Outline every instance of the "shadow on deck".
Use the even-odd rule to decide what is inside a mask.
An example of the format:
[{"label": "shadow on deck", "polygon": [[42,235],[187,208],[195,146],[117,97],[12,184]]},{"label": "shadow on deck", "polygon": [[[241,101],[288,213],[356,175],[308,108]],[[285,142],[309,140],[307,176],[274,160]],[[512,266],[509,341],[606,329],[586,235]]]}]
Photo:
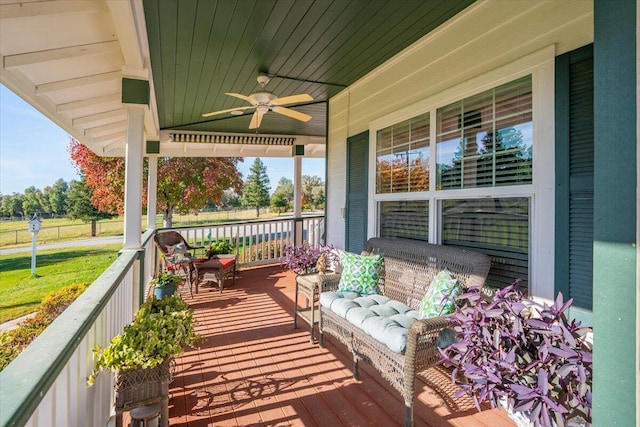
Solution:
[{"label": "shadow on deck", "polygon": [[[188,351],[178,359],[175,378],[171,385],[170,425],[174,427],[221,426],[386,426],[403,425],[404,404],[399,394],[373,369],[365,363],[361,363],[361,381],[354,381],[351,372],[351,355],[342,344],[327,336],[325,349],[309,344],[308,325],[301,320],[298,329],[293,329],[294,274],[277,267],[265,267],[241,271],[234,286],[226,287],[221,295],[214,286],[201,286],[198,295],[184,297],[194,309],[198,322],[198,333],[204,337],[199,348]],[[417,384],[418,393],[414,407],[415,426],[514,426],[503,411],[486,409],[478,414],[470,398],[455,399],[456,388],[450,381],[449,373],[440,366],[427,370]]]}]

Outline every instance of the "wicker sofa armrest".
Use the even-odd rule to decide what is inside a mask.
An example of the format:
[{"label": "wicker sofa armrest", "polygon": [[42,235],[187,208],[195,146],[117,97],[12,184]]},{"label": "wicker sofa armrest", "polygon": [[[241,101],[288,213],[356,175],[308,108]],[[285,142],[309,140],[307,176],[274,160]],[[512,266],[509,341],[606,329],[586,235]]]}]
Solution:
[{"label": "wicker sofa armrest", "polygon": [[319,275],[318,278],[319,293],[326,292],[333,292],[337,291],[339,283],[340,277],[340,273],[326,273],[328,274]]},{"label": "wicker sofa armrest", "polygon": [[406,380],[414,377],[416,373],[433,365],[441,358],[436,346],[438,339],[443,330],[449,327],[448,316],[440,316],[431,318],[416,320],[410,326],[407,335],[407,340],[405,353],[406,361],[406,366],[405,375],[407,375]]}]

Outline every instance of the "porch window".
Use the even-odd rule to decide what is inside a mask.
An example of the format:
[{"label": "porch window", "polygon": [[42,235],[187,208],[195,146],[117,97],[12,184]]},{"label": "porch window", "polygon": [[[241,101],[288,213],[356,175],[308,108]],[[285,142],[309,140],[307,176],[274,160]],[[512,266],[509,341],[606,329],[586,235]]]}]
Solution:
[{"label": "porch window", "polygon": [[532,81],[530,75],[437,109],[436,119],[437,133],[436,139],[437,189],[441,190],[528,184],[532,183],[532,150],[533,146],[532,127]]},{"label": "porch window", "polygon": [[429,208],[428,200],[404,200],[402,201],[384,201],[379,203],[379,209],[380,237],[392,237],[413,239],[417,240],[428,241],[428,230]]},{"label": "porch window", "polygon": [[465,200],[442,200],[442,243],[446,245],[453,245],[466,248],[484,253],[492,257],[492,266],[487,281],[489,285],[500,288],[509,285],[516,279],[521,279],[520,286],[526,292],[528,288],[529,264],[529,235],[530,231],[529,210],[529,199],[524,197],[513,198],[488,198]]},{"label": "porch window", "polygon": [[401,193],[425,191],[429,190],[429,139],[430,133],[429,112],[377,131],[376,156],[376,190],[377,194],[388,193]]},{"label": "porch window", "polygon": [[[515,80],[502,82],[492,88],[488,85],[472,96],[443,98],[439,103],[426,100],[417,108],[398,112],[373,124],[372,129],[375,133],[375,192],[373,200],[377,213],[377,235],[381,237],[397,237],[421,240],[467,248],[487,254],[492,258],[492,266],[486,284],[500,289],[518,279],[523,290],[528,291],[532,267],[530,242],[534,223],[531,208],[536,190],[533,186],[534,111],[533,100],[533,74],[529,73]],[[538,158],[545,159],[545,146],[537,151]]]}]

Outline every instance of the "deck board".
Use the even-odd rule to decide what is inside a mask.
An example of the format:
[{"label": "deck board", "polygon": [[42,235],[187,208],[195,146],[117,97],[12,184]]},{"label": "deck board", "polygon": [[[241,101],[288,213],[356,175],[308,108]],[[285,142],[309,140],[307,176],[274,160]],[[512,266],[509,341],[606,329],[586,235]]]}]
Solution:
[{"label": "deck board", "polygon": [[[330,337],[325,338],[325,349],[309,342],[308,324],[299,319],[298,329],[293,329],[294,275],[276,266],[241,270],[235,285],[226,287],[221,295],[215,286],[201,285],[199,294],[183,296],[194,309],[198,323],[197,330],[203,337],[198,348],[190,349],[176,361],[175,377],[170,387],[170,423],[171,427],[240,426],[384,426],[402,425],[404,417],[404,404],[399,394],[371,367],[365,363],[360,364],[361,381],[354,381],[351,372],[351,356],[345,346]],[[456,399],[454,395],[456,388],[451,382],[447,370],[437,367],[427,370],[417,384],[417,395],[414,407],[415,426],[445,426],[510,427],[514,425],[503,411],[486,409],[479,413],[469,398]]]}]

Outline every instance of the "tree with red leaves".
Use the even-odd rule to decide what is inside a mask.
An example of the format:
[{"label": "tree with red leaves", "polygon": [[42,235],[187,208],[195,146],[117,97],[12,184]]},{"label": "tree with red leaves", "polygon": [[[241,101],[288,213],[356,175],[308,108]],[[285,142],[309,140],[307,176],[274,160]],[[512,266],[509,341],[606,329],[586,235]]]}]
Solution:
[{"label": "tree with red leaves", "polygon": [[[236,166],[242,159],[237,157],[223,158],[191,158],[183,157],[171,158],[158,158],[158,169],[157,208],[163,215],[163,226],[171,228],[173,213],[183,214],[203,208],[208,200],[216,204],[221,201],[224,190],[232,188],[239,194],[242,190],[242,177]],[[80,173],[86,177],[87,185],[93,190],[91,200],[96,209],[106,212],[123,214],[124,210],[124,190],[125,160],[121,158],[112,158],[100,157],[76,140],[72,139],[69,148],[71,157]],[[144,185],[142,203],[146,207],[147,160],[145,159],[143,173]]]}]

